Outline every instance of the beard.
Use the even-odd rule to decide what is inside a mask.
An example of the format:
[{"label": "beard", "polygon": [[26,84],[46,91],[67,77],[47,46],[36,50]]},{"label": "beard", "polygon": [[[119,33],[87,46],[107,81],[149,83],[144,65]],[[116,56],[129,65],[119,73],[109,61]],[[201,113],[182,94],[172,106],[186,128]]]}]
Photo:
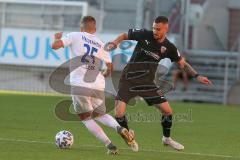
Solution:
[{"label": "beard", "polygon": [[154,39],[157,40],[163,39],[162,38],[162,36],[156,35],[154,35]]}]

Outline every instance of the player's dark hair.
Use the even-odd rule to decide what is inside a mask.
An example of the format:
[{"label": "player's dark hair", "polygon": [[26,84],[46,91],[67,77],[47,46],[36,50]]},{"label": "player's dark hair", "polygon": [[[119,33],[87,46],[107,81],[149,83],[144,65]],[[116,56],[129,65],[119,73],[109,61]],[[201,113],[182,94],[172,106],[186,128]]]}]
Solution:
[{"label": "player's dark hair", "polygon": [[80,23],[81,27],[85,28],[91,23],[95,23],[96,25],[96,21],[94,17],[90,16],[84,16],[81,21]]},{"label": "player's dark hair", "polygon": [[168,23],[168,18],[164,16],[159,16],[153,21],[156,23]]}]

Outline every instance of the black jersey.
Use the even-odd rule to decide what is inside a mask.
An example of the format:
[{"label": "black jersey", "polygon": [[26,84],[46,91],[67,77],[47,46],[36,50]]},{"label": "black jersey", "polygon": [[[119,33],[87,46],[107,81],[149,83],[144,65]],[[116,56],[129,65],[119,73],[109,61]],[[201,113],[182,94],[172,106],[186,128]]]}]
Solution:
[{"label": "black jersey", "polygon": [[129,40],[133,40],[138,41],[138,42],[131,57],[129,62],[126,66],[123,71],[122,78],[126,79],[130,81],[136,82],[136,80],[144,83],[145,82],[153,81],[155,77],[155,73],[157,69],[159,61],[162,59],[166,58],[170,58],[171,62],[176,62],[180,60],[181,58],[180,54],[174,44],[170,42],[167,38],[161,43],[154,39],[153,32],[154,31],[150,31],[143,29],[130,29],[128,32],[128,36]]}]

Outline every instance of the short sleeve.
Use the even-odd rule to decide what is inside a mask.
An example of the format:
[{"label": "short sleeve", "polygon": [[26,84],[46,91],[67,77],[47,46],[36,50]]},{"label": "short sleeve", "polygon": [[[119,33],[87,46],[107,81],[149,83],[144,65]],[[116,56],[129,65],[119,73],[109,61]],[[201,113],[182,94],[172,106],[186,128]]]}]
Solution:
[{"label": "short sleeve", "polygon": [[153,38],[153,33],[152,31],[148,31],[144,29],[129,29],[128,34],[128,39],[130,40],[134,40],[138,41],[143,40],[152,40]]},{"label": "short sleeve", "polygon": [[63,39],[61,39],[64,45],[64,47],[67,46],[71,45],[73,42],[73,33],[70,33],[66,34],[66,35],[61,38]]},{"label": "short sleeve", "polygon": [[177,61],[181,60],[181,58],[182,58],[180,53],[178,49],[173,45],[172,44],[171,51],[171,52],[169,57],[172,62],[179,62]]}]

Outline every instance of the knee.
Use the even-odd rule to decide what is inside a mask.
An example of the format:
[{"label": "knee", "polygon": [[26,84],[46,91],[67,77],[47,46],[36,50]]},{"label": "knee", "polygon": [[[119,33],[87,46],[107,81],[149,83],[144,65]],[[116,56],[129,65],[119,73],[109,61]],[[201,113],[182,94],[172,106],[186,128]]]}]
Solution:
[{"label": "knee", "polygon": [[125,116],[125,111],[123,111],[115,109],[115,117],[120,118]]},{"label": "knee", "polygon": [[162,115],[167,116],[174,114],[173,113],[172,109],[168,103],[169,102],[165,102],[159,105],[155,105],[160,111],[162,114]]},{"label": "knee", "polygon": [[77,115],[79,116],[81,121],[91,119],[92,113],[90,112],[86,112],[88,113],[81,113]]},{"label": "knee", "polygon": [[162,111],[162,114],[166,116],[172,115],[173,113],[172,109],[170,108],[167,109]]},{"label": "knee", "polygon": [[104,115],[103,113],[93,112],[91,116],[91,118],[95,118],[100,117]]}]

